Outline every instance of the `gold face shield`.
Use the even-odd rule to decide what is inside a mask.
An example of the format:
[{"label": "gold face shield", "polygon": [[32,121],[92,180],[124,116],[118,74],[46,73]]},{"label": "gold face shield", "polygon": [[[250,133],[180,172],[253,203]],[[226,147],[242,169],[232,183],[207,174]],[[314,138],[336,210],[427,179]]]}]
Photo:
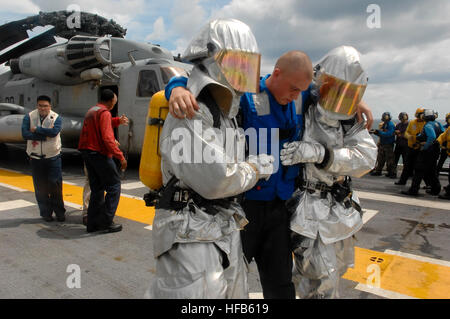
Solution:
[{"label": "gold face shield", "polygon": [[214,58],[222,73],[226,80],[236,91],[243,92],[257,93],[259,91],[260,71],[260,63],[261,55],[257,53],[252,53],[235,50],[221,50],[215,54]]},{"label": "gold face shield", "polygon": [[367,86],[368,85],[358,85],[338,78],[325,73],[320,73],[318,83],[320,87],[320,94],[319,102],[322,108],[328,111],[348,116],[353,116],[356,112],[358,103],[360,102]]}]

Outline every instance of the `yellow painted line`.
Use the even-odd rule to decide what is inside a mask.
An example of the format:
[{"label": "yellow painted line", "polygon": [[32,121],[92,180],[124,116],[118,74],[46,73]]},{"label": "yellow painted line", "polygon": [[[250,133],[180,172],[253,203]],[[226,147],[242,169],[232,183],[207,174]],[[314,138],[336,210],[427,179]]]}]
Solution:
[{"label": "yellow painted line", "polygon": [[[116,214],[118,216],[149,225],[152,224],[155,212],[153,207],[146,207],[144,201],[140,199],[121,196]],[[8,170],[0,169],[0,182],[12,186],[34,192],[34,188],[32,178],[31,176]],[[63,200],[82,206],[82,194],[83,188],[79,186],[63,183]]]},{"label": "yellow painted line", "polygon": [[358,247],[355,247],[355,267],[347,271],[343,278],[364,284],[391,291],[416,298],[427,299],[450,299],[450,267],[392,254],[384,253]]}]

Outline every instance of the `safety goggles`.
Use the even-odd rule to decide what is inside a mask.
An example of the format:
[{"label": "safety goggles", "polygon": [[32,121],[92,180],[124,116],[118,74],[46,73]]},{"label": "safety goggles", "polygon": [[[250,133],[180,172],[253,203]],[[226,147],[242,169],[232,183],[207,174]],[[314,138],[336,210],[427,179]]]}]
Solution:
[{"label": "safety goggles", "polygon": [[257,93],[259,91],[260,71],[260,63],[261,55],[257,53],[252,53],[235,50],[221,50],[215,54],[214,58],[222,73],[226,80],[236,91],[243,92]]},{"label": "safety goggles", "polygon": [[357,110],[357,106],[361,99],[366,89],[366,85],[360,85],[349,82],[335,77],[325,73],[321,73],[319,76],[320,94],[319,102],[323,109],[328,110],[328,111],[344,115],[350,116],[355,114]]}]

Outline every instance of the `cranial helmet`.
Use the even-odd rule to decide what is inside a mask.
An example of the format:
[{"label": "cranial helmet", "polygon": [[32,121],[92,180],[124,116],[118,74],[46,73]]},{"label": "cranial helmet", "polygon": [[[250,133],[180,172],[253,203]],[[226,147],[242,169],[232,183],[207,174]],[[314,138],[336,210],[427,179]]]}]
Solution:
[{"label": "cranial helmet", "polygon": [[435,112],[431,109],[425,109],[423,113],[424,114],[423,119],[426,121],[434,121],[435,119]]},{"label": "cranial helmet", "polygon": [[[250,92],[255,93],[259,90],[260,70],[260,55],[255,37],[249,27],[241,21],[234,19],[220,19],[211,21],[206,25],[200,31],[189,44],[182,58],[197,65],[201,80],[196,89],[200,92],[205,86],[213,84],[210,90],[224,113],[230,118],[236,116],[238,109],[238,103],[233,103],[239,95],[245,92]],[[223,91],[227,88],[229,92]]]},{"label": "cranial helmet", "polygon": [[390,112],[384,112],[382,115],[382,121],[389,121],[391,120],[391,116]]},{"label": "cranial helmet", "polygon": [[421,114],[424,113],[424,108],[417,108],[415,113],[415,117],[419,119]]},{"label": "cranial helmet", "polygon": [[314,68],[315,72],[314,81],[319,88],[319,98],[318,107],[322,114],[331,119],[342,120],[351,118],[356,114],[358,104],[361,100],[367,85],[368,78],[361,64],[359,52],[354,48],[350,46],[340,46],[330,51],[318,62]]},{"label": "cranial helmet", "polygon": [[405,112],[400,112],[398,116],[398,120],[402,121],[404,118],[408,119],[409,118],[407,113]]}]

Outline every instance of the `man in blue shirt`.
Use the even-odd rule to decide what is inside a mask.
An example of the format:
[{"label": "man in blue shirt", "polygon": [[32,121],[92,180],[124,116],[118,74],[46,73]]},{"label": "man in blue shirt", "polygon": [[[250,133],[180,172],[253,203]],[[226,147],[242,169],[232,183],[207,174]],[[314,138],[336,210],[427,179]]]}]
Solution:
[{"label": "man in blue shirt", "polygon": [[60,116],[55,112],[51,110],[51,100],[48,96],[42,95],[37,98],[37,108],[24,116],[22,124],[22,136],[27,142],[27,147],[26,151],[31,160],[32,174],[36,199],[38,203],[41,217],[46,221],[50,222],[54,220],[51,214],[55,213],[57,220],[61,222],[65,220],[65,211],[62,193],[62,185],[61,144],[60,133],[62,126],[62,121]]}]

